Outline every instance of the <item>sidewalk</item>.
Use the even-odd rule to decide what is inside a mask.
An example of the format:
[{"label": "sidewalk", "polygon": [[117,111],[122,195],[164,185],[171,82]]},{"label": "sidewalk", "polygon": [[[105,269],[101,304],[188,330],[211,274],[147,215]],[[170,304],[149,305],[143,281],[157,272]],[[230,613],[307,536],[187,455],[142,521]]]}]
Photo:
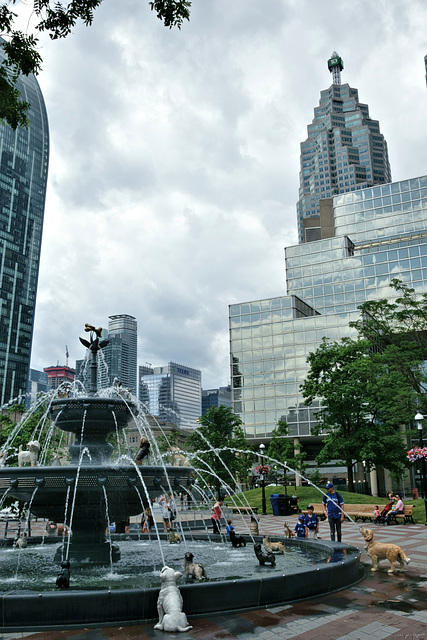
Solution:
[{"label": "sidewalk", "polygon": [[[412,561],[405,571],[391,576],[387,575],[388,561],[382,561],[379,573],[370,573],[371,561],[365,552],[362,553],[362,563],[367,569],[367,578],[354,587],[313,600],[231,615],[221,615],[189,619],[194,628],[189,633],[171,634],[154,631],[153,623],[137,626],[19,634],[0,634],[0,640],[11,640],[17,638],[32,640],[139,640],[175,638],[182,640],[225,640],[237,638],[241,640],[267,640],[300,638],[306,640],[377,640],[381,638],[399,638],[403,640],[427,640],[427,527],[420,525],[404,525],[400,524],[388,527],[365,525],[374,530],[377,541],[400,544]],[[264,535],[282,535],[284,520],[293,529],[297,517],[258,516]],[[363,541],[359,531],[360,524],[346,522],[343,526],[343,541],[363,549]],[[322,523],[320,532],[323,538],[329,539],[328,523]],[[235,518],[236,529],[242,529]]]}]

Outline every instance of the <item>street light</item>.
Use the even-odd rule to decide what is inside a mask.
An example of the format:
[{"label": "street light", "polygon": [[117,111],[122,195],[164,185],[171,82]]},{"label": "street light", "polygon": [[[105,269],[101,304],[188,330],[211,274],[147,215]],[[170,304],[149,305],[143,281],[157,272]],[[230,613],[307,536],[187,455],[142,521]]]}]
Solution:
[{"label": "street light", "polygon": [[[265,475],[266,474],[262,473],[262,515],[267,515],[266,510],[266,506],[265,487]],[[265,446],[262,442],[259,446],[259,449],[261,457],[261,465],[263,468],[264,464],[264,457],[263,457]]]},{"label": "street light", "polygon": [[[426,521],[425,524],[427,527],[427,492],[426,469],[426,461],[424,457],[421,457],[421,484],[422,496],[424,500],[425,506]],[[422,450],[423,447],[423,426],[422,422],[425,416],[418,412],[414,418],[416,422],[419,435],[419,445]]]}]

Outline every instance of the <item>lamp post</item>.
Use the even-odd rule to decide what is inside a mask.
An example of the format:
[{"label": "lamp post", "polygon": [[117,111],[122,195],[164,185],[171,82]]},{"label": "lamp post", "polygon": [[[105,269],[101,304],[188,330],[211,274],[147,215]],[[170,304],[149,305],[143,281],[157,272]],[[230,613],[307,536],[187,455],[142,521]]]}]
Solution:
[{"label": "lamp post", "polygon": [[[426,468],[426,461],[423,456],[421,459],[421,484],[422,496],[424,500],[425,506],[426,521],[425,524],[427,527],[427,491]],[[422,422],[425,416],[418,412],[415,417],[416,422],[419,435],[419,445],[422,450],[423,447],[423,426]]]},{"label": "lamp post", "polygon": [[[267,515],[266,510],[266,506],[265,487],[265,475],[266,474],[262,473],[262,515]],[[265,446],[262,442],[259,446],[259,448],[261,459],[261,465],[263,468],[264,464],[264,457],[263,457]]]}]

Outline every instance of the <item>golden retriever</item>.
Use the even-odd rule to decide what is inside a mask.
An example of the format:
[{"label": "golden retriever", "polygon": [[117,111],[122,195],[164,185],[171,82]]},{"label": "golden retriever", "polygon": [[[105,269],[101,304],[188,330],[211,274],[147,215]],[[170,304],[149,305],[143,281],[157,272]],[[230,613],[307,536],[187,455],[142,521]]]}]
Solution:
[{"label": "golden retriever", "polygon": [[397,562],[399,562],[401,568],[410,562],[410,557],[409,559],[399,545],[388,543],[379,543],[374,540],[374,535],[372,530],[361,527],[360,531],[365,541],[365,548],[372,561],[372,567],[371,571],[374,572],[378,570],[379,561],[383,559],[388,559],[390,563],[390,568],[387,573],[391,574],[394,572]]},{"label": "golden retriever", "polygon": [[288,522],[284,522],[284,529],[285,537],[290,538],[294,537],[295,535],[295,534],[289,527],[287,523]]},{"label": "golden retriever", "polygon": [[269,537],[270,536],[266,536],[263,540],[263,544],[266,551],[271,553],[275,552],[280,554],[284,554],[284,548],[283,543],[279,542],[272,542]]}]

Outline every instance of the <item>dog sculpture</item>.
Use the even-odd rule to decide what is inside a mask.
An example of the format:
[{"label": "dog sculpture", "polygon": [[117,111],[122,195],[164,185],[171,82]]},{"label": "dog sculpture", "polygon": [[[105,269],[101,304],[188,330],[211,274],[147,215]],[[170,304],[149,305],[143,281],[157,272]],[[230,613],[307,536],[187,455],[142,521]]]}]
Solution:
[{"label": "dog sculpture", "polygon": [[57,577],[56,582],[56,588],[68,588],[70,583],[70,563],[67,559],[61,562],[61,569]]},{"label": "dog sculpture", "polygon": [[263,566],[267,563],[271,564],[271,566],[275,566],[276,562],[274,554],[271,552],[263,552],[262,547],[260,543],[255,543],[254,548],[255,554],[258,560],[260,565]]},{"label": "dog sculpture", "polygon": [[149,455],[150,448],[150,444],[147,438],[143,437],[141,437],[139,445],[139,450],[135,458],[135,462],[138,466],[142,464],[142,460],[148,455]]},{"label": "dog sculpture", "polygon": [[19,446],[18,459],[18,466],[21,467],[28,463],[33,467],[37,467],[37,462],[38,456],[40,449],[40,445],[38,441],[34,440],[35,441],[30,441],[27,445],[27,450],[23,451],[21,445]]},{"label": "dog sculpture", "polygon": [[185,575],[186,579],[194,578],[200,580],[203,578],[207,579],[208,577],[203,565],[204,564],[198,563],[193,562],[194,555],[190,552],[186,552],[184,559]]},{"label": "dog sculpture", "polygon": [[371,571],[374,572],[378,570],[379,561],[383,559],[388,559],[390,563],[390,568],[387,573],[392,574],[394,571],[398,561],[401,569],[410,562],[410,557],[409,559],[399,545],[388,543],[379,543],[374,540],[374,535],[372,530],[361,527],[360,531],[365,541],[365,548],[372,561],[372,567]]},{"label": "dog sculpture", "polygon": [[16,548],[22,549],[23,548],[27,548],[27,534],[23,533],[22,537],[18,535],[14,540],[13,546]]},{"label": "dog sculpture", "polygon": [[47,525],[46,526],[46,531],[48,536],[54,536],[58,535],[57,532],[57,524],[53,521],[48,521]]},{"label": "dog sculpture", "polygon": [[172,529],[170,529],[169,536],[169,542],[170,544],[174,544],[181,543],[181,539],[179,534],[177,533]]},{"label": "dog sculpture", "polygon": [[250,534],[251,532],[252,536],[258,536],[259,534],[259,529],[258,522],[254,516],[252,514],[249,526]]},{"label": "dog sculpture", "polygon": [[176,585],[176,581],[182,576],[182,572],[177,572],[173,569],[165,566],[160,573],[161,587],[157,603],[157,608],[159,617],[159,621],[153,629],[170,632],[188,632],[192,627],[188,622],[186,615],[182,610],[183,600],[179,589]]},{"label": "dog sculpture", "polygon": [[263,540],[263,544],[265,549],[267,553],[269,552],[273,553],[275,552],[280,554],[284,554],[285,550],[284,549],[283,543],[279,542],[272,542],[268,536],[266,536]]},{"label": "dog sculpture", "polygon": [[246,547],[246,542],[243,536],[237,536],[234,530],[230,530],[229,537],[233,547],[234,548],[242,547],[242,546]]}]

